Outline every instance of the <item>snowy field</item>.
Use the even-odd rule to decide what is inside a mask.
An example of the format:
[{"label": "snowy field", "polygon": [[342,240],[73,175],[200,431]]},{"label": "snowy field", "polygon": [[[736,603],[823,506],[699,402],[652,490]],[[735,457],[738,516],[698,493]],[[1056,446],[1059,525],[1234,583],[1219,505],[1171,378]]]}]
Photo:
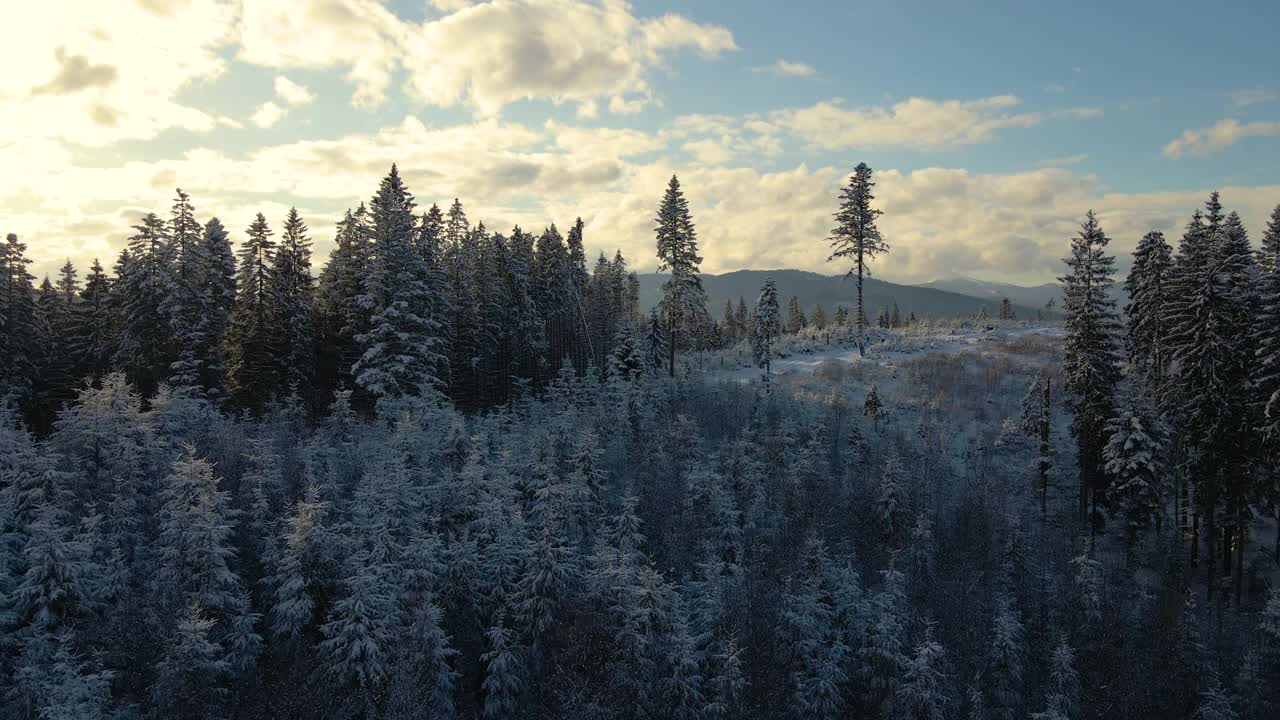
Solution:
[{"label": "snowy field", "polygon": [[[1017,475],[1021,459],[1007,445],[1018,443],[1005,426],[1018,416],[1027,385],[1041,371],[1060,383],[1061,344],[1067,333],[1060,324],[1012,323],[981,326],[936,324],[901,330],[871,330],[864,356],[849,338],[790,337],[779,343],[783,350],[771,361],[770,380],[774,386],[828,401],[834,394],[859,412],[867,394],[874,387],[882,405],[878,420],[881,432],[922,435],[931,427],[932,448],[958,473],[977,455],[989,454],[1003,475]],[[1068,515],[1076,493],[1074,451],[1068,431],[1071,416],[1060,387],[1055,387],[1053,442],[1058,461],[1050,494],[1061,515]],[[1250,584],[1255,588],[1280,584],[1280,569],[1269,558],[1275,545],[1278,525],[1274,517],[1258,514],[1251,525],[1246,556],[1253,567]],[[738,347],[703,360],[709,382],[750,383],[762,378],[764,370],[750,366],[750,351]],[[1125,565],[1123,544],[1118,527],[1099,539],[1098,556],[1114,566]],[[1027,485],[1014,486],[1009,510],[1035,503]],[[1152,585],[1155,576],[1149,567],[1134,567],[1132,576],[1138,588]],[[1172,519],[1176,508],[1171,501],[1167,511]]]}]

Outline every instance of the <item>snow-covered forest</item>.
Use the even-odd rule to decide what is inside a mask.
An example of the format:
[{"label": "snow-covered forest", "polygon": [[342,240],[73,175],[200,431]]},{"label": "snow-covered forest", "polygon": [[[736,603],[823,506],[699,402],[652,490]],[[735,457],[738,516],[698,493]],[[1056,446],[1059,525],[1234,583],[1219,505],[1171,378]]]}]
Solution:
[{"label": "snow-covered forest", "polygon": [[[582,225],[498,234],[468,220],[462,204],[419,206],[393,166],[370,201],[346,213],[327,261],[313,262],[306,222],[293,211],[276,226],[259,214],[242,234],[215,218],[199,220],[194,201],[180,190],[167,216],[146,214],[109,273],[100,263],[35,283],[24,243],[10,234],[0,252],[0,718],[893,718],[897,719],[1274,718],[1280,714],[1280,473],[1280,206],[1257,246],[1213,193],[1175,247],[1156,231],[1141,239],[1127,278],[1117,278],[1105,231],[1091,211],[1064,246],[1062,324],[1013,319],[1007,302],[989,318],[915,318],[908,308],[863,309],[859,287],[875,255],[893,250],[877,229],[871,169],[860,165],[836,201],[833,235],[820,245],[851,274],[849,306],[803,309],[766,282],[758,297],[707,309],[693,214],[674,176],[655,211],[656,257],[669,278],[657,308],[642,308],[623,255],[586,258]],[[1129,303],[1118,308],[1110,285],[1123,281]]]}]

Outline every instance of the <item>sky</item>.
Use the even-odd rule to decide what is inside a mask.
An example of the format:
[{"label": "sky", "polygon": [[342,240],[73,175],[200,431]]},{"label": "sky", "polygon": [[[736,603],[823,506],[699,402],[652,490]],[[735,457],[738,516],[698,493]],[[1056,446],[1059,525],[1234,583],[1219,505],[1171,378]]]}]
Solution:
[{"label": "sky", "polygon": [[68,258],[84,272],[95,257],[110,267],[143,212],[166,214],[179,187],[191,195],[201,221],[217,215],[238,240],[259,211],[277,228],[294,205],[310,226],[319,267],[333,245],[333,225],[344,210],[368,199],[394,162],[423,208],[460,198],[471,220],[499,232],[584,221],[590,256],[621,249],[634,270],[654,269],[653,217],[669,176],[677,173],[691,204],[706,272],[788,267],[837,274],[848,268],[826,259],[837,194],[858,161],[874,168],[881,230],[891,250],[872,264],[875,276],[905,283],[957,276],[1030,284],[1054,280],[1074,230],[1089,208],[1097,212],[1123,267],[1142,233],[1157,228],[1174,240],[1194,209],[1216,188],[1257,240],[1280,195],[1280,2],[1084,1],[1069,2],[906,0],[901,2],[526,0],[115,0],[10,2],[0,34],[0,232],[16,232],[28,244],[35,274],[54,273]]}]

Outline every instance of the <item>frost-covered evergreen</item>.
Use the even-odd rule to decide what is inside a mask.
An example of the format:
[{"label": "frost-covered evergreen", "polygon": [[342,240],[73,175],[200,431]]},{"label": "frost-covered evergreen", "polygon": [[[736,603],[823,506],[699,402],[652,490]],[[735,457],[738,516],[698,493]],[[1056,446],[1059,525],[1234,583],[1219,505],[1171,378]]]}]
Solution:
[{"label": "frost-covered evergreen", "polygon": [[121,326],[115,357],[116,366],[125,370],[131,380],[146,394],[151,394],[162,379],[168,377],[169,367],[176,354],[166,307],[169,295],[174,285],[174,270],[175,258],[166,223],[153,213],[149,213],[133,228],[137,231],[129,240],[128,252],[113,291],[118,295]]},{"label": "frost-covered evergreen", "polygon": [[265,216],[259,213],[247,231],[247,237],[239,249],[238,293],[226,335],[226,375],[228,392],[236,405],[257,411],[276,394],[275,360],[273,353],[277,329],[272,326],[272,310],[277,304],[272,294],[274,287],[272,272],[275,244]]},{"label": "frost-covered evergreen", "polygon": [[[1249,328],[1256,299],[1252,288],[1257,269],[1239,218],[1224,217],[1217,192],[1211,194],[1203,215],[1195,214],[1181,243],[1174,271],[1176,295],[1167,308],[1170,354],[1176,373],[1168,403],[1182,455],[1177,460],[1194,486],[1195,514],[1204,524],[1205,553],[1211,576],[1217,568],[1219,532],[1225,525],[1229,544],[1233,533],[1244,530],[1249,457],[1251,453],[1248,382],[1253,354]],[[1212,594],[1215,583],[1208,583],[1207,592]]]},{"label": "frost-covered evergreen", "polygon": [[1144,235],[1133,255],[1132,267],[1123,285],[1129,301],[1125,308],[1126,324],[1126,344],[1129,360],[1143,377],[1157,390],[1162,384],[1168,361],[1165,350],[1166,336],[1165,317],[1166,307],[1171,298],[1172,249],[1161,232],[1153,231]]},{"label": "frost-covered evergreen", "polygon": [[765,375],[769,375],[772,353],[773,337],[781,334],[781,326],[775,285],[771,277],[764,282],[752,316],[753,324],[751,336],[753,358],[757,366],[764,368]]},{"label": "frost-covered evergreen", "polygon": [[1262,238],[1258,258],[1260,272],[1259,287],[1260,303],[1257,320],[1253,330],[1257,361],[1255,365],[1256,403],[1261,406],[1261,432],[1272,448],[1280,439],[1280,204],[1271,213],[1270,219]]},{"label": "frost-covered evergreen", "polygon": [[829,240],[833,249],[828,260],[843,258],[854,264],[847,274],[857,276],[857,292],[855,325],[860,355],[865,352],[865,333],[866,315],[863,302],[863,287],[865,278],[870,276],[869,261],[879,254],[888,251],[888,246],[876,225],[876,220],[883,212],[872,206],[874,183],[872,179],[872,169],[865,163],[859,163],[845,188],[840,191],[840,208],[835,215],[836,225]]},{"label": "frost-covered evergreen", "polygon": [[307,389],[313,378],[316,347],[313,301],[313,282],[311,270],[311,244],[306,225],[295,208],[290,208],[271,259],[271,266],[267,278],[269,305],[269,322],[274,338],[272,350],[274,367],[272,374],[281,384],[279,393],[283,395]]},{"label": "frost-covered evergreen", "polygon": [[1119,322],[1110,290],[1113,284],[1114,257],[1104,254],[1109,241],[1091,210],[1072,241],[1070,257],[1065,258],[1069,273],[1062,277],[1067,336],[1064,346],[1063,370],[1066,388],[1074,414],[1070,428],[1076,443],[1080,483],[1079,512],[1082,521],[1087,517],[1092,531],[1097,529],[1097,498],[1106,488],[1103,466],[1103,449],[1106,443],[1105,424],[1113,415],[1115,385],[1120,379],[1118,338]]},{"label": "frost-covered evergreen", "polygon": [[1132,544],[1138,535],[1154,524],[1158,525],[1163,517],[1167,494],[1167,472],[1164,454],[1166,450],[1163,423],[1149,399],[1135,391],[1106,424],[1107,443],[1103,450],[1104,470],[1110,478],[1110,496],[1115,507],[1125,518],[1127,539]]},{"label": "frost-covered evergreen", "polygon": [[658,272],[669,271],[671,276],[663,285],[663,298],[660,304],[665,321],[667,358],[666,363],[671,377],[675,376],[675,357],[683,334],[688,332],[691,325],[703,321],[706,315],[705,294],[698,274],[702,258],[699,254],[694,226],[688,205],[677,178],[673,174],[658,210],[656,221]]},{"label": "frost-covered evergreen", "polygon": [[431,316],[432,273],[415,245],[414,201],[394,165],[370,204],[371,231],[375,250],[374,265],[359,300],[360,306],[371,313],[369,330],[356,337],[365,350],[353,368],[356,382],[374,397],[435,396],[442,390],[442,369],[447,362],[440,319]]}]

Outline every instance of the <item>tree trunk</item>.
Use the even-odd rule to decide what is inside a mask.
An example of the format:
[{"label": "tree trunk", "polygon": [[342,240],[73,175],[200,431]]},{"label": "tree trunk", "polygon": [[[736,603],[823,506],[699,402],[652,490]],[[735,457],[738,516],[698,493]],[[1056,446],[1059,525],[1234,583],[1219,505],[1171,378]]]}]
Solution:
[{"label": "tree trunk", "polygon": [[1191,509],[1192,519],[1192,534],[1190,548],[1190,560],[1189,564],[1192,569],[1198,568],[1199,554],[1199,541],[1200,537],[1199,526],[1199,513]]},{"label": "tree trunk", "polygon": [[676,339],[675,326],[676,328],[675,315],[675,310],[673,309],[670,314],[669,319],[669,338],[668,336],[669,351],[668,355],[669,361],[669,376],[674,378],[675,373]]},{"label": "tree trunk", "polygon": [[863,301],[863,256],[860,248],[857,259],[857,344],[860,357],[865,357],[865,317]]},{"label": "tree trunk", "polygon": [[1237,524],[1237,545],[1235,579],[1235,605],[1238,609],[1241,605],[1243,578],[1243,558],[1247,544],[1248,530],[1244,516],[1241,512],[1241,517]]},{"label": "tree trunk", "polygon": [[1041,502],[1042,518],[1047,517],[1047,496],[1048,466],[1050,451],[1050,435],[1051,389],[1051,379],[1046,377],[1043,388],[1042,397],[1042,414],[1040,426],[1040,452],[1039,469],[1041,488]]},{"label": "tree trunk", "polygon": [[1206,595],[1206,601],[1211,603],[1213,598],[1213,592],[1217,579],[1216,575],[1217,549],[1216,544],[1217,540],[1216,513],[1215,503],[1210,502],[1205,512],[1205,525],[1207,572]]}]

